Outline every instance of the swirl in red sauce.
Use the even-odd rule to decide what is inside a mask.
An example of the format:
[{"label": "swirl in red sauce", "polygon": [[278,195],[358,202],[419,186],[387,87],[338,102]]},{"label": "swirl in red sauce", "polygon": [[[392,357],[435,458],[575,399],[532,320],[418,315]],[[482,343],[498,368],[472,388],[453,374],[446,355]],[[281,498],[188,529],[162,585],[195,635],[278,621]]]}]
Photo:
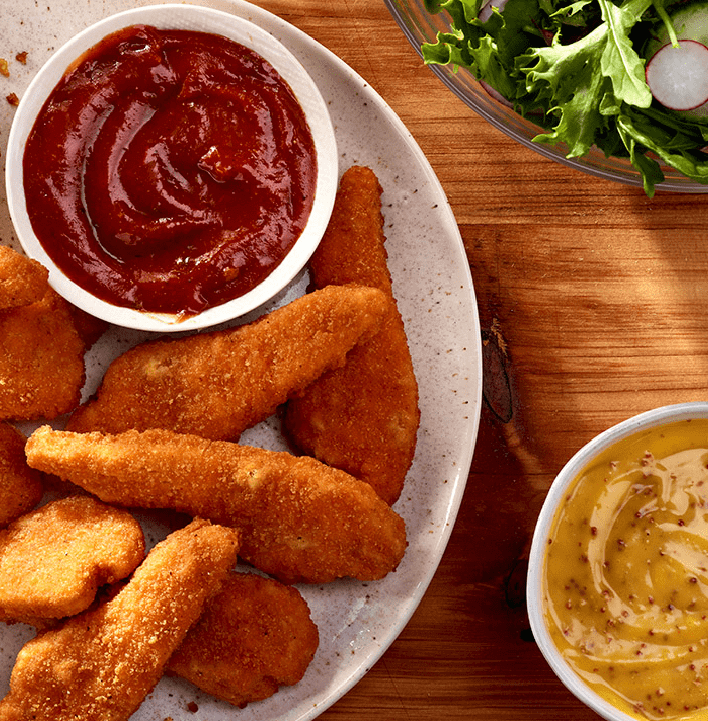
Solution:
[{"label": "swirl in red sauce", "polygon": [[138,24],[109,35],[69,68],[46,102],[27,141],[23,168],[27,207],[33,229],[49,256],[66,275],[96,296],[112,304],[146,311],[188,316],[240,296],[259,284],[282,260],[303,231],[314,200],[317,165],[314,143],[302,110],[288,85],[268,62],[248,48],[218,35],[184,30],[163,30]]}]

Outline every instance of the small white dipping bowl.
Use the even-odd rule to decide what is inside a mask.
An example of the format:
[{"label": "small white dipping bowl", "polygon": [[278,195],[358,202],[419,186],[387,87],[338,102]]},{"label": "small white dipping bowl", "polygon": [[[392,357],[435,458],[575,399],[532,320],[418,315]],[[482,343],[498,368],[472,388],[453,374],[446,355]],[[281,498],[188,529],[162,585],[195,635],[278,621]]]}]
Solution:
[{"label": "small white dipping bowl", "polygon": [[565,499],[570,487],[585,468],[603,452],[620,441],[639,432],[677,422],[695,419],[708,419],[708,402],[692,402],[662,407],[641,414],[619,423],[597,436],[572,457],[554,480],[540,512],[532,539],[527,580],[527,605],[530,624],[535,641],[549,665],[562,682],[576,697],[607,721],[636,721],[638,717],[632,716],[616,707],[584,683],[561,654],[552,639],[545,619],[543,593],[546,551],[557,511]]},{"label": "small white dipping bowl", "polygon": [[[296,58],[272,35],[251,22],[229,13],[193,5],[165,4],[138,8],[110,16],[79,33],[52,55],[39,71],[25,92],[16,111],[8,141],[6,164],[7,196],[10,214],[20,242],[26,254],[43,264],[49,271],[49,283],[61,296],[88,313],[119,326],[147,331],[172,332],[193,330],[213,326],[240,317],[270,300],[290,283],[305,265],[321,240],[331,215],[338,182],[338,160],[335,133],[326,105],[317,86]],[[282,262],[256,287],[242,296],[183,319],[174,316],[143,312],[107,303],[88,292],[65,276],[50,259],[32,229],[25,202],[23,175],[23,158],[26,141],[47,98],[73,62],[111,33],[134,24],[152,25],[161,29],[185,29],[222,35],[257,52],[273,66],[290,87],[302,107],[314,141],[317,160],[316,192],[309,218],[303,232]]]}]

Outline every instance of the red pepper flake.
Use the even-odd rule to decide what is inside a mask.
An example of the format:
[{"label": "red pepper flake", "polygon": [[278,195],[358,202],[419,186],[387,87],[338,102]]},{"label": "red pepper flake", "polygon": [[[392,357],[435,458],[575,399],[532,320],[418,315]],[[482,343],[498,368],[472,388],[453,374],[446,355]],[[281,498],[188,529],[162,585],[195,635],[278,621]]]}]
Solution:
[{"label": "red pepper flake", "polygon": [[685,523],[683,519],[679,519],[678,521],[678,525],[681,527],[685,526]]},{"label": "red pepper flake", "polygon": [[17,95],[13,92],[6,96],[6,99],[9,104],[13,106],[18,106],[19,104],[19,99]]},{"label": "red pepper flake", "polygon": [[598,531],[597,527],[593,526],[592,526],[590,530],[592,536],[597,536]]},{"label": "red pepper flake", "polygon": [[194,702],[192,701],[187,704],[187,706],[188,710],[193,713],[196,713],[199,709],[198,705]]},{"label": "red pepper flake", "polygon": [[691,577],[689,580],[691,581],[689,582],[694,584],[698,582],[698,579],[696,577]]},{"label": "red pepper flake", "polygon": [[15,58],[16,60],[22,64],[26,64],[27,60],[27,55],[28,55],[27,51],[24,51],[16,54]]}]

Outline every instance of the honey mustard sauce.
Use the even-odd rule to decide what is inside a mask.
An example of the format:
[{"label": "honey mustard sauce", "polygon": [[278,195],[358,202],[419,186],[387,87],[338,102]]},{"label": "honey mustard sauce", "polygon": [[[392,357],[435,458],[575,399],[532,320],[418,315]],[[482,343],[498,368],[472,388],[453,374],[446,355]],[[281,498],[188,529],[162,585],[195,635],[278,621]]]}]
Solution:
[{"label": "honey mustard sauce", "polygon": [[544,612],[554,643],[578,675],[599,694],[634,717],[655,719],[708,718],[708,419],[672,423],[632,436],[610,448],[580,474],[558,510],[548,542],[544,578]]}]

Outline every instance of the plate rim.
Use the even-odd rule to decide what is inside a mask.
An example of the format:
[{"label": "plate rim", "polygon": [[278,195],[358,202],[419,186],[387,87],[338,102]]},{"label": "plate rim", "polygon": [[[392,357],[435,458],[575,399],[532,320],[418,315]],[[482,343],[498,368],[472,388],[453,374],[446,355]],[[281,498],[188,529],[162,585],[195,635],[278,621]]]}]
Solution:
[{"label": "plate rim", "polygon": [[[469,339],[474,345],[466,348],[468,361],[463,364],[470,373],[465,387],[471,390],[467,420],[459,439],[460,452],[456,454],[454,486],[440,507],[443,518],[434,545],[434,563],[415,574],[418,582],[413,593],[407,595],[399,606],[402,611],[385,638],[378,637],[376,648],[364,652],[341,683],[322,689],[317,696],[308,697],[309,708],[303,703],[298,704],[296,714],[291,711],[281,715],[282,721],[312,721],[348,693],[380,659],[409,623],[439,568],[452,532],[464,494],[478,436],[483,400],[482,340],[478,306],[471,272],[460,230],[446,194],[428,159],[402,120],[370,83],[328,48],[296,26],[268,10],[245,0],[186,0],[186,4],[224,9],[254,22],[273,34],[282,33],[277,37],[304,64],[299,51],[291,45],[301,43],[313,52],[337,75],[344,75],[355,81],[366,98],[395,130],[397,135],[417,162],[420,172],[439,201],[438,217],[447,234],[446,242],[455,255],[451,261],[464,279],[464,284],[465,310],[470,312],[465,319]],[[102,4],[102,17],[115,13],[110,0]],[[133,0],[133,5],[161,4],[160,0]],[[266,718],[255,712],[253,718]]]}]

